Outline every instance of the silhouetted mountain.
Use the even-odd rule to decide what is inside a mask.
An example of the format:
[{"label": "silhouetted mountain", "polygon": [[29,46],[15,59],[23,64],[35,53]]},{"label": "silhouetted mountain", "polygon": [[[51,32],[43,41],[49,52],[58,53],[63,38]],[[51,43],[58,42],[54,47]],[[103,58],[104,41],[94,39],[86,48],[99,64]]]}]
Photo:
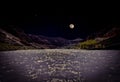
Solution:
[{"label": "silhouetted mountain", "polygon": [[98,32],[92,34],[87,37],[87,40],[92,39],[102,40],[107,39],[112,37],[116,37],[116,36],[120,35],[119,32],[120,32],[120,28],[116,27],[112,27],[114,28],[109,29],[111,28],[108,29],[106,28],[102,30],[101,30]]},{"label": "silhouetted mountain", "polygon": [[98,32],[94,33],[93,34],[88,36],[85,42],[83,42],[83,45],[81,42],[82,46],[85,46],[82,48],[95,49],[120,49],[120,28],[118,27],[113,27],[111,28],[105,28],[102,30]]},{"label": "silhouetted mountain", "polygon": [[25,44],[21,43],[21,39],[20,39],[17,37],[1,29],[0,30],[0,42],[6,43],[14,45],[23,45]]},{"label": "silhouetted mountain", "polygon": [[35,48],[39,49],[37,48],[41,49],[52,48],[58,48],[69,45],[70,44],[78,43],[79,42],[83,40],[81,39],[69,40],[59,37],[48,37],[40,35],[28,34],[27,34],[21,29],[17,27],[10,25],[12,26],[2,27],[0,29],[0,44],[3,45],[4,45],[8,47],[15,46],[13,47],[20,46],[18,47],[23,47],[27,46],[27,48]]},{"label": "silhouetted mountain", "polygon": [[59,37],[53,37],[55,38],[51,37],[48,37],[40,35],[36,35],[30,34],[28,36],[31,38],[32,42],[32,43],[36,43],[44,45],[51,46],[50,48],[54,48],[61,47],[67,45],[69,45],[71,42],[69,40]]},{"label": "silhouetted mountain", "polygon": [[99,43],[106,46],[105,47],[105,48],[110,49],[120,49],[120,28],[115,27],[113,28],[107,32],[103,35],[103,38],[107,38]]}]

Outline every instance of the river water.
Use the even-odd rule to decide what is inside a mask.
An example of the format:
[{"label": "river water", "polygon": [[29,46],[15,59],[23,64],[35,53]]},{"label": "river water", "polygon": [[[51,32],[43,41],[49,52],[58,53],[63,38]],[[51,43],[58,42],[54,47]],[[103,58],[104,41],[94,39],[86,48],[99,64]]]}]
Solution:
[{"label": "river water", "polygon": [[118,50],[86,50],[66,49],[42,49],[40,50],[24,50],[8,51],[4,51],[0,52],[0,82],[120,82],[120,51]]}]

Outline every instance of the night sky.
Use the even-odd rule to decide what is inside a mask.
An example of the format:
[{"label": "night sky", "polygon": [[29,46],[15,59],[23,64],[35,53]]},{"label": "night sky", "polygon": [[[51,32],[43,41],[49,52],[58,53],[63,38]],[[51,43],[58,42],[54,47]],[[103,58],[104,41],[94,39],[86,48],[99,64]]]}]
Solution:
[{"label": "night sky", "polygon": [[[97,31],[110,26],[119,25],[120,19],[120,17],[116,16],[115,16],[109,15],[111,16],[106,15],[102,16],[103,15],[92,15],[88,14],[84,16],[82,15],[69,15],[63,11],[55,11],[50,14],[48,13],[47,12],[44,14],[41,12],[44,12],[40,9],[32,8],[34,9],[17,9],[17,10],[10,8],[12,9],[5,9],[1,10],[2,12],[0,16],[1,24],[2,25],[15,25],[23,29],[26,33],[42,35],[50,37],[62,37],[68,39],[82,38],[86,38],[89,35]],[[70,29],[69,26],[71,23],[75,25],[75,27],[74,29]],[[47,16],[46,14],[47,13]]]}]

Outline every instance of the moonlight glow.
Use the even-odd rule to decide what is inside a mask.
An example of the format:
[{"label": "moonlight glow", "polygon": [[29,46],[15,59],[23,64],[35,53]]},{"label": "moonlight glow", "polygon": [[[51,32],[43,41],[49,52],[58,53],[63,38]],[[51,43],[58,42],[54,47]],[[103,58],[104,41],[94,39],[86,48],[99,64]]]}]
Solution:
[{"label": "moonlight glow", "polygon": [[74,24],[70,24],[69,26],[72,30],[74,28]]}]

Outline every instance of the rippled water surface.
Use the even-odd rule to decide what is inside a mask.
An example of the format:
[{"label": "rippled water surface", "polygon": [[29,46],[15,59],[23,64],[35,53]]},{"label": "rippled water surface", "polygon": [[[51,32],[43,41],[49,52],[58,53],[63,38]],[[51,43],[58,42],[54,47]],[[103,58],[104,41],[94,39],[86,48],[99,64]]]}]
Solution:
[{"label": "rippled water surface", "polygon": [[24,50],[10,51],[6,51],[0,52],[0,82],[120,82],[120,51],[118,50],[84,50],[64,49],[44,49],[42,50]]}]

